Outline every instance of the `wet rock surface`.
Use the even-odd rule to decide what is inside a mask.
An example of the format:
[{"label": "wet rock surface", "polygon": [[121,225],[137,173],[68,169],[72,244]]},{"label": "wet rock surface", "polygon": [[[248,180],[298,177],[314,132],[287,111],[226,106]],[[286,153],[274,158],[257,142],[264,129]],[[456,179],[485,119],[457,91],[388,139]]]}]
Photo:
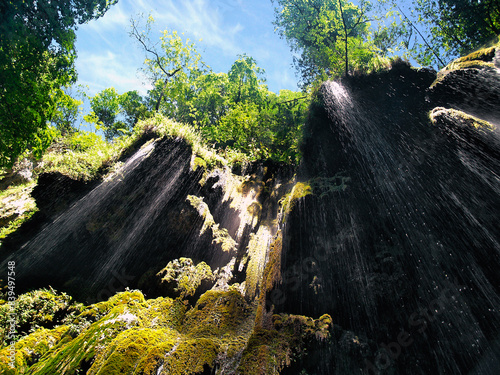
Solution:
[{"label": "wet rock surface", "polygon": [[[297,178],[305,180],[323,179],[340,174],[349,178],[344,189],[330,189],[327,194],[316,193],[303,198],[295,207],[285,225],[283,238],[282,283],[277,289],[282,298],[276,301],[276,310],[308,315],[327,313],[341,326],[356,338],[337,340],[339,350],[324,354],[332,365],[321,374],[349,374],[361,371],[372,374],[402,373],[407,374],[470,373],[493,374],[499,361],[490,358],[500,334],[500,230],[498,226],[498,213],[500,209],[500,166],[498,128],[494,125],[469,115],[441,118],[433,124],[428,117],[431,110],[443,103],[423,88],[433,82],[431,73],[412,71],[404,67],[381,76],[338,83],[329,81],[323,85],[308,125],[303,164]],[[467,95],[474,92],[496,90],[489,77],[486,81],[466,79],[475,90],[461,86],[456,89]],[[483,104],[495,99],[489,95],[475,107],[478,113],[487,113]],[[448,96],[463,111],[471,108],[459,98]],[[346,341],[358,348],[356,353],[346,345]]]}]

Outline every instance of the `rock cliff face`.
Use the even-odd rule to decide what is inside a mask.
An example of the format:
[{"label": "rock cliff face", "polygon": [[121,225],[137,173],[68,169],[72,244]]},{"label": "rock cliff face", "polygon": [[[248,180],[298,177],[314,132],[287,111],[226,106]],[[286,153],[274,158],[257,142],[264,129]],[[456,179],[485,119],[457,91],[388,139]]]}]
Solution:
[{"label": "rock cliff face", "polygon": [[[357,373],[361,370],[371,374],[426,374],[457,373],[492,374],[499,368],[498,343],[500,332],[500,231],[498,215],[500,207],[500,151],[498,99],[499,90],[498,64],[453,66],[440,74],[437,82],[431,72],[413,70],[403,64],[386,73],[324,84],[312,112],[305,144],[303,164],[296,178],[311,183],[314,194],[304,197],[285,224],[282,262],[284,271],[277,310],[309,315],[327,312],[342,329],[336,350],[324,357],[331,364],[324,374]],[[484,54],[490,58],[498,53],[493,49]],[[460,59],[465,62],[477,56]]]},{"label": "rock cliff face", "polygon": [[[2,273],[10,260],[16,260],[19,291],[51,285],[85,303],[86,307],[50,290],[30,292],[20,298],[25,313],[19,329],[23,338],[17,342],[17,373],[162,374],[494,374],[499,365],[500,315],[500,231],[498,223],[500,208],[500,172],[498,51],[494,48],[463,58],[438,74],[399,63],[386,72],[325,83],[315,97],[305,131],[302,163],[297,171],[288,166],[265,162],[246,166],[239,175],[222,166],[208,170],[198,167],[189,145],[177,138],[151,139],[103,181],[84,185],[57,175],[43,176],[34,192],[41,212],[21,231],[24,241],[11,239],[2,258]],[[4,373],[16,373],[8,365],[8,349],[0,349],[0,367]],[[0,320],[6,316],[7,305],[0,306]]]}]

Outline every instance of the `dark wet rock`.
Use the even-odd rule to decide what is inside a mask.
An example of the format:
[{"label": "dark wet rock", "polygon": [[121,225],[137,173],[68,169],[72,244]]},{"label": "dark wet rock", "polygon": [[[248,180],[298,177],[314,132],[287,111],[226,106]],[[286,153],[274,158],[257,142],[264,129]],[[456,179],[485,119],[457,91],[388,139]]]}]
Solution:
[{"label": "dark wet rock", "polygon": [[[371,355],[364,357],[351,351],[347,335],[339,342],[348,364],[343,369],[333,368],[323,374],[347,374],[363,371],[372,374],[391,374],[468,373],[489,356],[500,333],[500,275],[500,231],[498,225],[500,197],[498,138],[495,125],[456,110],[440,108],[433,112],[434,123],[429,120],[429,112],[438,105],[434,96],[428,97],[424,86],[431,83],[432,74],[407,70],[404,66],[398,74],[388,72],[380,77],[347,80],[344,84],[326,82],[316,97],[307,128],[303,163],[297,176],[298,180],[334,182],[331,177],[341,175],[348,179],[343,189],[328,189],[326,194],[310,194],[297,202],[286,222],[283,235],[282,282],[276,288],[283,297],[275,302],[275,311],[309,315],[327,313],[346,330],[371,343]],[[476,90],[491,88],[491,81],[468,80],[468,84],[482,86]],[[331,364],[339,360],[334,354],[330,354]]]},{"label": "dark wet rock", "polygon": [[38,208],[48,216],[54,217],[67,209],[77,199],[90,190],[92,183],[75,180],[58,172],[52,172],[48,173],[45,173],[39,176],[37,184],[33,190],[32,195],[36,202]]},{"label": "dark wet rock", "polygon": [[498,46],[480,50],[469,55],[456,60],[439,72],[438,77],[430,89],[430,95],[433,101],[440,106],[461,110],[489,121],[496,122],[500,121],[500,47]]}]

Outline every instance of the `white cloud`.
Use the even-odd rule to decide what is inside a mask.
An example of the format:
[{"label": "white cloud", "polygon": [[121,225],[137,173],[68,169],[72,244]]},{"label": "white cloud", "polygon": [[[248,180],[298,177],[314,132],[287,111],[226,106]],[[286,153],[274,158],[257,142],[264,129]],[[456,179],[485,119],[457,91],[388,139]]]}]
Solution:
[{"label": "white cloud", "polygon": [[182,1],[168,0],[160,3],[156,3],[154,8],[150,2],[145,1],[141,1],[133,7],[136,14],[141,13],[147,14],[151,12],[156,21],[156,27],[162,30],[165,29],[176,30],[180,32],[185,32],[196,40],[202,39],[204,44],[208,46],[217,48],[227,55],[236,55],[240,50],[236,42],[236,38],[244,28],[239,22],[232,22],[223,16],[223,13],[235,7],[238,1],[227,0],[219,2],[218,7],[206,0],[190,0]]},{"label": "white cloud", "polygon": [[185,36],[195,42],[206,63],[218,71],[227,71],[238,54],[245,53],[255,58],[260,66],[266,70],[269,87],[274,90],[294,86],[295,80],[289,66],[291,62],[288,46],[273,33],[271,18],[272,6],[265,0],[253,1],[237,0],[120,0],[115,6],[111,7],[104,17],[81,26],[77,34],[77,48],[79,56],[76,63],[81,83],[88,83],[92,94],[112,85],[120,92],[131,90],[138,90],[145,94],[148,88],[142,84],[147,80],[138,76],[137,70],[143,66],[144,53],[134,40],[128,35],[131,16],[136,19],[140,13],[145,15],[152,14],[156,21],[151,38],[158,40],[160,31],[166,29],[185,32]]},{"label": "white cloud", "polygon": [[119,3],[110,8],[105,14],[105,15],[97,20],[90,22],[84,26],[89,28],[90,30],[99,31],[99,32],[118,28],[128,27],[130,19],[130,16],[127,11],[124,4],[123,6],[121,2],[117,2]]},{"label": "white cloud", "polygon": [[135,65],[129,61],[123,60],[123,57],[120,57],[109,51],[104,54],[88,54],[84,57],[78,60],[77,65],[77,69],[81,77],[86,77],[78,83],[87,84],[90,90],[89,94],[93,95],[107,87],[114,87],[120,94],[130,90],[139,90],[143,96],[150,87],[147,83],[146,79],[136,72]]}]

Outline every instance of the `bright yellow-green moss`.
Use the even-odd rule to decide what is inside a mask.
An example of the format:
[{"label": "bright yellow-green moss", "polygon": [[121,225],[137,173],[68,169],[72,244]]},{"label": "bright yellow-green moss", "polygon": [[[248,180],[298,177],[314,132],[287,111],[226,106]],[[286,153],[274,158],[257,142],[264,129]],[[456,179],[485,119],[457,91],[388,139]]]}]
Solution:
[{"label": "bright yellow-green moss", "polygon": [[11,313],[16,319],[16,323],[17,339],[21,339],[41,327],[50,328],[65,324],[74,319],[83,309],[83,305],[74,302],[71,297],[64,293],[58,293],[51,289],[42,289],[29,292],[18,296],[13,311],[10,304],[4,304],[0,306],[0,347],[9,344],[5,339],[6,334],[9,330]]},{"label": "bright yellow-green moss", "polygon": [[169,262],[167,266],[157,274],[162,278],[162,282],[170,283],[174,283],[178,286],[174,288],[175,291],[180,293],[181,298],[183,298],[194,295],[197,289],[204,280],[213,280],[214,276],[210,267],[205,262],[201,262],[195,266],[193,262],[190,258],[180,258],[180,259]]},{"label": "bright yellow-green moss", "polygon": [[0,351],[0,373],[7,375],[8,374],[22,374],[26,372],[30,366],[46,353],[60,341],[62,336],[70,329],[66,326],[60,326],[55,329],[50,330],[43,328],[40,329],[19,341],[15,345],[15,369],[11,368],[10,365],[9,348],[7,347]]},{"label": "bright yellow-green moss", "polygon": [[37,210],[35,201],[31,196],[31,192],[36,183],[34,181],[20,185],[12,186],[0,192],[0,241],[8,235],[16,230],[34,214]]},{"label": "bright yellow-green moss", "polygon": [[331,317],[328,315],[324,315],[319,319],[314,320],[304,316],[279,314],[273,316],[273,325],[271,329],[256,328],[249,341],[248,345],[243,354],[238,371],[239,374],[263,374],[270,375],[279,374],[283,368],[290,365],[292,361],[306,354],[306,349],[309,343],[316,341],[321,341],[326,340],[330,337]]},{"label": "bright yellow-green moss", "polygon": [[[167,354],[175,345],[179,335],[174,330],[163,328],[153,328],[134,327],[118,334],[97,356],[88,373],[90,375],[125,374],[129,373],[150,374],[154,374],[157,368],[158,361],[162,358],[157,358],[158,349]],[[138,372],[133,371],[141,361],[146,367],[140,368]]]},{"label": "bright yellow-green moss", "polygon": [[269,257],[268,261],[266,265],[263,277],[263,281],[264,285],[263,290],[267,292],[271,290],[275,284],[281,283],[281,264],[282,242],[282,233],[280,229],[277,234],[270,248]]},{"label": "bright yellow-green moss", "polygon": [[62,139],[54,144],[43,157],[41,162],[36,169],[37,174],[49,172],[58,172],[63,174],[76,180],[88,181],[97,178],[103,172],[114,164],[124,152],[132,146],[142,135],[142,128],[133,133],[133,134],[117,138],[111,143],[107,143],[100,137],[94,133],[86,132],[76,133],[68,138]]},{"label": "bright yellow-green moss", "polygon": [[461,111],[453,109],[449,109],[441,107],[436,107],[430,114],[430,118],[433,124],[444,124],[453,125],[459,128],[470,129],[482,133],[488,133],[494,131],[496,127],[492,124],[484,120],[479,119],[473,116]]},{"label": "bright yellow-green moss", "polygon": [[196,171],[199,167],[206,169],[207,169],[207,163],[201,158],[197,156],[195,157],[193,157],[191,168]]},{"label": "bright yellow-green moss", "polygon": [[313,193],[312,189],[309,183],[305,182],[297,182],[293,187],[290,193],[285,195],[280,199],[280,203],[282,207],[282,211],[285,218],[290,212],[291,212],[296,203],[299,199],[304,197]]},{"label": "bright yellow-green moss", "polygon": [[201,137],[200,133],[195,130],[192,126],[176,122],[170,119],[168,119],[157,113],[154,117],[145,120],[138,123],[136,127],[137,131],[150,131],[155,133],[159,136],[179,137],[185,140],[192,148],[194,155],[200,159],[202,159],[207,166],[211,167],[228,165],[228,162],[223,157],[219,156],[216,152],[209,149],[205,144]]},{"label": "bright yellow-green moss", "polygon": [[204,220],[203,226],[200,232],[200,236],[208,229],[212,230],[213,239],[213,243],[219,244],[224,252],[228,252],[235,251],[237,246],[236,241],[229,234],[227,228],[221,228],[219,224],[215,222],[213,217],[207,204],[202,200],[204,199],[196,196],[190,195],[186,198],[197,211]]},{"label": "bright yellow-green moss", "polygon": [[466,56],[457,59],[451,64],[456,63],[460,63],[468,61],[478,61],[491,62],[494,58],[497,46],[492,46],[494,47],[480,49]]},{"label": "bright yellow-green moss", "polygon": [[432,87],[442,81],[446,75],[455,70],[466,69],[494,69],[495,67],[493,60],[497,49],[500,48],[500,44],[487,48],[480,49],[466,56],[459,58],[455,60],[449,64],[444,68],[438,72],[437,78],[431,86]]},{"label": "bright yellow-green moss", "polygon": [[[8,369],[9,360],[7,349],[0,351],[0,369],[7,374],[79,374],[84,372],[90,375],[138,374],[145,375],[184,375],[195,374],[214,369],[222,361],[234,371],[240,362],[240,374],[275,374],[294,359],[304,354],[306,346],[314,340],[326,340],[328,336],[332,320],[327,314],[316,320],[302,316],[284,315],[274,315],[270,328],[257,327],[254,332],[256,303],[249,304],[238,290],[232,289],[228,291],[209,291],[201,296],[194,307],[190,308],[182,299],[159,298],[147,301],[140,291],[127,291],[116,295],[108,300],[88,307],[70,323],[51,329],[40,329],[17,342],[16,371]],[[73,329],[75,325],[79,326],[78,330]]]},{"label": "bright yellow-green moss", "polygon": [[249,298],[254,298],[258,291],[259,283],[261,282],[265,267],[267,254],[272,238],[270,230],[265,226],[261,225],[256,233],[251,234],[247,250],[248,258],[248,263],[246,273],[246,296]]},{"label": "bright yellow-green moss", "polygon": [[[95,307],[97,311],[101,311],[112,305],[114,305],[107,315],[97,321],[84,329],[76,338],[72,339],[71,336],[66,336],[53,350],[50,355],[44,357],[30,369],[30,373],[37,374],[75,374],[79,368],[87,366],[94,361],[94,358],[98,355],[122,332],[138,325],[141,321],[133,314],[138,310],[145,307],[144,298],[140,292],[127,292],[118,294],[109,301],[106,307],[101,304]],[[81,314],[80,319],[94,317],[93,311],[88,309]]]}]

